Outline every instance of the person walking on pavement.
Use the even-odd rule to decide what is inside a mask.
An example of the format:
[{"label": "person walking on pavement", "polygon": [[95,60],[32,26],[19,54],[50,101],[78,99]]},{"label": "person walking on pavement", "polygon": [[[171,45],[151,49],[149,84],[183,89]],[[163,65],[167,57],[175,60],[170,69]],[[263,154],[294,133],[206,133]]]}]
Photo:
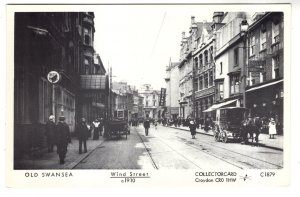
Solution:
[{"label": "person walking on pavement", "polygon": [[60,163],[60,164],[64,164],[65,161],[64,160],[66,156],[68,143],[71,143],[71,140],[69,127],[65,122],[65,118],[64,116],[60,116],[59,119],[59,121],[57,125],[57,151],[59,155]]},{"label": "person walking on pavement", "polygon": [[150,125],[150,122],[148,114],[147,113],[146,118],[144,122],[145,134],[147,137],[148,135]]},{"label": "person walking on pavement", "polygon": [[268,127],[269,125],[269,137],[270,139],[274,139],[274,135],[277,134],[276,128],[276,124],[274,120],[274,118],[271,118]]},{"label": "person walking on pavement", "polygon": [[87,151],[87,144],[86,142],[89,136],[89,130],[87,125],[86,122],[85,118],[81,118],[81,121],[77,127],[77,131],[76,131],[78,136],[79,142],[79,154],[83,153],[82,152],[82,144],[84,147],[84,153],[88,152]]},{"label": "person walking on pavement", "polygon": [[55,120],[55,116],[51,115],[50,114],[49,119],[46,124],[46,130],[45,134],[47,139],[47,143],[48,153],[53,152],[53,148],[55,144],[55,133],[56,129]]},{"label": "person walking on pavement", "polygon": [[191,132],[192,139],[195,139],[196,131],[196,129],[197,125],[196,125],[194,120],[192,118],[189,123],[190,132]]},{"label": "person walking on pavement", "polygon": [[99,139],[100,129],[101,124],[98,118],[96,118],[95,121],[92,122],[92,126],[94,131],[93,132],[93,140],[97,140]]}]

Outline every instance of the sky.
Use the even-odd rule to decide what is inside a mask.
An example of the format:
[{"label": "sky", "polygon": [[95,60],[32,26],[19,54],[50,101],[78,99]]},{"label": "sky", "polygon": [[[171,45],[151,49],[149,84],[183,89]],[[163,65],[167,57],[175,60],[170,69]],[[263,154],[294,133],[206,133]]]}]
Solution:
[{"label": "sky", "polygon": [[181,35],[184,30],[188,36],[189,27],[191,23],[191,16],[194,15],[198,23],[204,20],[211,21],[214,10],[209,10],[202,7],[204,6],[178,6],[180,5],[167,6],[159,5],[161,6],[125,5],[107,5],[94,8],[95,17],[94,21],[96,30],[95,34],[94,47],[96,51],[100,56],[105,67],[111,66],[113,74],[113,81],[127,81],[130,85],[134,85],[138,88],[143,84],[148,83],[158,90],[166,85],[164,79],[166,75],[166,67],[169,63],[170,57],[173,62],[179,62]]}]

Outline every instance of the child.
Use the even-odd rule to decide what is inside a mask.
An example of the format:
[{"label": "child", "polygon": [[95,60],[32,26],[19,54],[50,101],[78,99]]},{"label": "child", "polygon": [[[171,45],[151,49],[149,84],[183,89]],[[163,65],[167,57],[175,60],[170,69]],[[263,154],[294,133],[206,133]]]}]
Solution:
[{"label": "child", "polygon": [[269,125],[269,137],[270,139],[274,139],[274,135],[277,134],[276,128],[276,124],[273,118],[271,118],[268,127]]}]

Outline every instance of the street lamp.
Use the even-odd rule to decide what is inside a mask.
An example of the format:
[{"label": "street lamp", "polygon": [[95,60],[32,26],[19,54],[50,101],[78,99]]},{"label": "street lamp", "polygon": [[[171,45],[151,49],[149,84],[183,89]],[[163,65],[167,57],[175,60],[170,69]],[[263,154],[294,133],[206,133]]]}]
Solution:
[{"label": "street lamp", "polygon": [[246,107],[246,81],[247,75],[246,71],[247,57],[247,38],[249,25],[247,21],[248,20],[243,20],[240,25],[240,35],[243,39],[243,57],[244,63],[242,69],[242,73],[243,91],[243,107]]}]

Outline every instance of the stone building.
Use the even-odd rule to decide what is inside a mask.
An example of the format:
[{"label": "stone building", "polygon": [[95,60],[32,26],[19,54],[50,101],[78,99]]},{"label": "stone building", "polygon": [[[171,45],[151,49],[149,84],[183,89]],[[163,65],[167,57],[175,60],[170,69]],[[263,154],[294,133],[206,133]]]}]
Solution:
[{"label": "stone building", "polygon": [[[96,93],[99,89],[100,84],[105,87],[106,80],[104,76],[105,70],[99,56],[97,58],[99,62],[94,62],[94,55],[95,51],[93,47],[94,29],[94,25],[93,21],[94,15],[92,12],[37,12],[31,13],[21,12],[15,14],[14,60],[14,145],[15,157],[28,153],[32,150],[42,147],[45,143],[44,127],[50,115],[55,115],[57,122],[59,115],[64,115],[71,131],[74,132],[76,120],[83,116],[87,94],[91,95],[91,104],[95,104],[97,109],[99,103],[104,103],[105,93]],[[55,83],[50,83],[47,76],[50,71],[56,71],[55,79],[60,79]],[[96,80],[92,80],[82,77],[88,75],[101,75],[102,81]],[[90,90],[91,81],[93,85],[98,87],[96,89]],[[96,99],[94,95],[99,95]]]},{"label": "stone building", "polygon": [[251,109],[253,115],[256,115],[260,117],[274,118],[277,124],[277,129],[279,133],[283,133],[283,111],[284,91],[283,87],[284,65],[284,55],[283,51],[284,43],[284,17],[283,13],[277,12],[267,12],[265,13],[255,13],[252,18],[253,22],[249,27],[247,35],[248,40],[247,43],[247,48],[249,49],[248,64],[248,73],[246,92],[246,106]]},{"label": "stone building", "polygon": [[179,63],[177,62],[172,62],[170,58],[169,64],[167,67],[166,71],[166,75],[167,75],[165,79],[166,83],[166,110],[165,117],[170,118],[174,118],[172,119],[178,118],[179,114],[179,69],[178,67]]},{"label": "stone building", "polygon": [[143,111],[144,109],[143,117],[146,117],[146,115],[149,115],[150,118],[157,119],[161,117],[162,111],[161,107],[159,107],[159,99],[160,93],[158,90],[154,90],[151,86],[150,84],[144,84],[139,90],[139,95],[143,97]]}]

